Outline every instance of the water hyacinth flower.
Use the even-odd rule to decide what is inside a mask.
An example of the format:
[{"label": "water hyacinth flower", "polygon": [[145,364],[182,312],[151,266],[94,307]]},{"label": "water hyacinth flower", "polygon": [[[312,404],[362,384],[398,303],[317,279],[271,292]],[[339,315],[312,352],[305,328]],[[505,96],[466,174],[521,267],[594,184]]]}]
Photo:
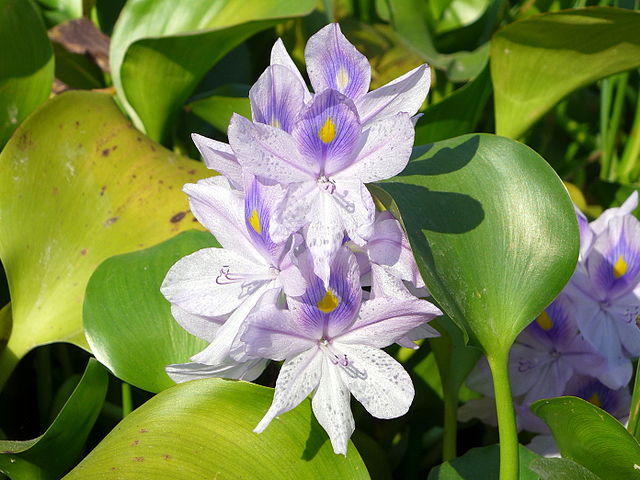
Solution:
[{"label": "water hyacinth flower", "polygon": [[350,393],[374,416],[380,418],[393,418],[405,414],[413,400],[414,388],[408,374],[398,362],[380,349],[393,343],[417,326],[440,314],[437,308],[425,300],[380,298],[362,302],[359,267],[353,253],[346,247],[340,247],[332,263],[328,289],[321,279],[313,274],[310,258],[300,262],[307,277],[307,291],[299,299],[289,299],[290,310],[281,310],[275,307],[256,310],[250,316],[242,339],[251,355],[286,361],[278,377],[273,403],[254,431],[262,432],[275,417],[292,409],[313,392],[312,406],[315,416],[329,435],[335,452],[346,455],[347,443],[355,427],[349,404]]},{"label": "water hyacinth flower", "polygon": [[253,178],[247,177],[244,195],[224,185],[225,180],[219,177],[185,185],[184,190],[189,196],[191,210],[199,221],[212,233],[224,248],[209,248],[200,250],[179,260],[168,272],[160,290],[171,303],[196,318],[182,316],[184,324],[205,317],[228,317],[218,329],[212,341],[206,349],[192,357],[193,363],[169,366],[168,372],[175,380],[183,381],[199,375],[209,376],[215,366],[224,369],[216,371],[219,376],[248,379],[247,371],[255,375],[256,360],[240,357],[232,358],[231,354],[237,335],[247,316],[265,294],[273,290],[272,295],[276,296],[282,290],[291,295],[301,295],[305,290],[305,282],[291,256],[292,242],[277,244],[271,240],[268,231],[274,193]]},{"label": "water hyacinth flower", "polygon": [[637,324],[640,313],[640,222],[629,213],[637,207],[637,193],[633,193],[621,208],[606,210],[600,218],[586,226],[583,219],[581,230],[581,257],[575,273],[565,291],[575,301],[577,323],[583,335],[608,361],[607,367],[599,377],[601,381],[614,390],[629,383],[632,373],[631,358],[640,356],[640,329]]}]

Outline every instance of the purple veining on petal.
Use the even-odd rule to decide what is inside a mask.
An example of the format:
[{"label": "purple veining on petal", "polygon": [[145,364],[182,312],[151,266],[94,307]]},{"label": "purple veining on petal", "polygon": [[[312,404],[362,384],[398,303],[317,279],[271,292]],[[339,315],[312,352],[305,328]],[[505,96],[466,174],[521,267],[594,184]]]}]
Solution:
[{"label": "purple veining on petal", "polygon": [[354,160],[359,144],[361,129],[357,113],[352,101],[335,90],[327,90],[324,92],[316,95],[311,103],[301,113],[292,132],[297,144],[299,152],[311,162],[319,166],[320,175],[325,175],[325,170],[332,171],[340,171]]},{"label": "purple veining on petal", "polygon": [[249,95],[251,106],[253,121],[270,125],[291,132],[295,123],[295,119],[304,105],[304,93],[303,86],[296,77],[287,67],[280,65],[273,65],[268,67],[251,89]]},{"label": "purple veining on petal", "polygon": [[245,196],[244,203],[246,228],[254,244],[263,251],[266,257],[271,259],[274,264],[280,257],[282,246],[272,241],[269,232],[270,223],[273,210],[272,202],[270,202],[266,190],[268,188],[261,184],[256,177],[250,176],[245,183]]},{"label": "purple veining on petal", "polygon": [[586,376],[575,376],[567,385],[565,394],[579,397],[584,399],[606,411],[618,419],[621,420],[627,417],[629,412],[630,399],[630,395],[627,385],[617,390],[610,389],[594,378]]},{"label": "purple veining on petal", "polygon": [[334,89],[353,99],[357,99],[368,91],[371,77],[371,69],[367,58],[352,45],[341,32],[339,25],[334,23],[326,26],[310,38],[305,49],[305,57],[310,80],[315,91],[319,93],[327,89]]}]

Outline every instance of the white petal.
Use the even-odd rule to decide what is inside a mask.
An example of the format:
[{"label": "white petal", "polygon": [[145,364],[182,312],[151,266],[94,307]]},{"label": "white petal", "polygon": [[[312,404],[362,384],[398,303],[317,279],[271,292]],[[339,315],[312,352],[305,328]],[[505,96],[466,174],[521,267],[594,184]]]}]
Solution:
[{"label": "white petal", "polygon": [[229,315],[215,317],[192,314],[172,303],[171,308],[171,313],[179,325],[191,334],[197,337],[210,342],[214,339],[217,332],[220,327],[227,319]]},{"label": "white petal", "polygon": [[214,170],[222,174],[233,184],[235,188],[241,188],[242,184],[242,168],[238,162],[233,151],[229,145],[194,133],[191,136],[194,143],[203,157],[205,165],[210,169]]},{"label": "white petal", "polygon": [[322,372],[322,378],[317,390],[313,395],[312,406],[315,417],[329,435],[335,454],[346,455],[348,442],[355,429],[355,424],[350,407],[350,392],[340,377],[338,368],[325,357],[323,361]]},{"label": "white petal", "polygon": [[308,247],[313,257],[314,265],[314,272],[323,282],[326,287],[328,287],[331,263],[335,255],[342,243],[344,236],[344,230],[341,219],[341,216],[335,203],[331,197],[327,192],[321,192],[317,197],[316,202],[312,205],[309,212],[312,219],[306,232],[305,237]]},{"label": "white petal", "polygon": [[317,166],[313,166],[307,163],[299,153],[294,140],[292,136],[284,131],[269,125],[254,123],[239,115],[234,114],[230,122],[228,133],[230,143],[242,167],[257,176],[261,176],[283,184],[305,181],[315,178]]},{"label": "white petal", "polygon": [[312,205],[317,202],[317,198],[321,193],[314,181],[296,183],[288,185],[286,193],[281,201],[276,205],[274,214],[271,219],[269,232],[273,241],[280,243],[286,241],[292,233],[295,233],[308,223],[309,213],[312,209]]},{"label": "white petal", "polygon": [[208,316],[219,316],[227,314],[239,306],[247,296],[247,285],[241,282],[221,284],[217,282],[223,268],[227,268],[231,271],[240,272],[255,272],[259,269],[266,269],[267,273],[269,268],[257,264],[229,250],[217,248],[205,248],[184,257],[171,267],[165,278],[161,287],[161,292],[171,303],[175,304],[193,314]]},{"label": "white petal", "polygon": [[353,242],[362,247],[373,233],[373,227],[375,216],[375,205],[371,196],[367,188],[359,179],[353,178],[341,178],[335,180],[335,190],[331,197],[334,203],[341,220],[342,225]]},{"label": "white petal", "polygon": [[209,365],[192,362],[181,364],[176,364],[168,365],[165,369],[168,376],[177,383],[181,383],[192,380],[206,378],[225,378],[249,381],[256,380],[264,370],[268,362],[268,359],[254,359],[247,362],[235,362],[230,360],[229,362],[216,365]]},{"label": "white petal", "polygon": [[286,49],[281,39],[279,37],[272,48],[270,62],[271,65],[282,65],[290,69],[296,76],[303,87],[304,95],[304,102],[307,103],[311,100],[311,94],[301,74]]},{"label": "white petal", "polygon": [[424,101],[429,90],[431,78],[429,66],[424,64],[395,79],[383,86],[364,95],[355,102],[363,125],[371,121],[405,112],[411,116],[416,113]]},{"label": "white petal", "polygon": [[315,346],[314,348],[300,354],[284,364],[280,371],[276,384],[273,402],[266,414],[253,431],[260,434],[275,417],[294,408],[304,400],[318,385],[322,372],[322,356]]},{"label": "white petal", "polygon": [[378,418],[393,418],[403,415],[408,411],[414,396],[414,387],[408,374],[399,363],[383,351],[366,345],[350,345],[334,342],[336,349],[346,355],[350,365],[340,369],[340,376],[356,399],[364,406],[371,415]]},{"label": "white petal", "polygon": [[371,124],[370,128],[363,133],[363,146],[357,158],[351,165],[334,176],[338,178],[356,178],[362,183],[369,183],[390,178],[398,174],[406,167],[411,155],[414,138],[414,129],[408,115],[403,112],[393,117],[388,117],[377,121]]}]

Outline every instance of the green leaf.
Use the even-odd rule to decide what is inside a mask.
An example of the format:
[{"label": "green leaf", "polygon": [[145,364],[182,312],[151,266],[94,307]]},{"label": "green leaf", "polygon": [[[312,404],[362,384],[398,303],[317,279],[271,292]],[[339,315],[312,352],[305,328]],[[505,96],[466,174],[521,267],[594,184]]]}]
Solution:
[{"label": "green leaf", "polygon": [[252,118],[249,100],[246,96],[246,91],[244,96],[230,96],[214,94],[205,98],[194,101],[188,105],[196,115],[209,123],[221,132],[226,133],[231,118],[233,113],[237,113],[247,118]]},{"label": "green leaf", "polygon": [[491,45],[491,68],[495,97],[496,130],[498,134],[515,138],[521,135],[566,95],[601,78],[640,66],[640,42],[637,35],[640,30],[640,12],[606,7],[569,10],[532,17],[508,25],[494,36]]},{"label": "green leaf", "polygon": [[388,0],[393,25],[397,32],[415,52],[419,54],[427,61],[434,66],[445,71],[450,81],[457,82],[465,81],[478,75],[483,69],[488,61],[489,45],[485,43],[472,52],[463,51],[452,54],[442,54],[436,50],[432,36],[429,30],[424,17],[423,3],[419,0]]},{"label": "green leaf", "polygon": [[602,479],[581,465],[567,458],[536,458],[530,463],[529,468],[540,476],[541,480],[600,480]]},{"label": "green leaf", "polygon": [[86,440],[102,407],[106,394],[108,383],[108,372],[94,359],[90,359],[84,374],[80,381],[56,418],[43,435],[35,439],[23,441],[14,441],[4,440],[0,441],[0,470],[13,480],[32,479],[57,479],[71,468],[78,460],[82,452]]},{"label": "green leaf", "polygon": [[[432,469],[427,480],[455,480],[498,479],[499,469],[499,448],[497,444],[484,447],[471,449],[462,456],[453,460],[444,463]],[[539,457],[525,447],[521,445],[519,447],[519,461],[521,466],[518,478],[520,480],[538,480],[537,475],[530,471],[527,466],[530,462]]]},{"label": "green leaf", "polygon": [[209,232],[188,231],[149,249],[109,258],[99,266],[92,276],[87,287],[83,313],[85,333],[92,351],[98,360],[105,365],[119,378],[142,389],[157,392],[174,385],[163,369],[167,364],[188,362],[191,356],[203,349],[208,343],[187,333],[174,319],[170,311],[170,305],[160,292],[160,287],[169,268],[179,259],[202,248],[220,246]]},{"label": "green leaf", "polygon": [[103,75],[99,67],[94,63],[89,60],[86,56],[71,52],[64,48],[61,44],[54,42],[53,47],[56,61],[55,68],[55,74],[56,78],[72,88],[81,89],[96,89],[104,87]]},{"label": "green leaf", "polygon": [[180,384],[160,393],[126,417],[64,480],[155,479],[265,479],[290,478],[313,479],[333,478],[340,479],[368,479],[367,470],[351,442],[346,457],[334,454],[327,436],[312,415],[309,400],[305,401],[299,406],[274,420],[266,430],[259,435],[252,432],[271,404],[273,390],[249,383],[217,379],[203,379]]},{"label": "green leaf", "polygon": [[603,410],[584,400],[576,397],[561,397],[550,399],[540,400],[531,404],[531,410],[545,421],[551,430],[562,456],[573,460],[604,479],[611,480],[626,480],[640,477],[640,444],[624,427],[620,422]]},{"label": "green leaf", "polygon": [[433,296],[452,319],[474,336],[486,352],[506,351],[518,335],[558,294],[572,274],[577,260],[579,237],[574,209],[563,184],[549,165],[531,149],[513,140],[485,134],[463,136],[414,149],[414,157],[400,175],[379,185],[394,198],[400,212],[422,275]]},{"label": "green leaf", "polygon": [[307,15],[314,7],[316,2],[312,0],[291,1],[281,0],[192,0],[187,9],[183,9],[176,16],[174,0],[130,0],[124,7],[114,30],[111,46],[110,64],[115,86],[122,101],[137,126],[145,131],[155,140],[166,140],[175,116],[207,71],[229,51],[254,34],[276,24],[278,19]]},{"label": "green leaf", "polygon": [[488,66],[477,77],[443,100],[427,108],[419,119],[415,133],[415,143],[419,145],[437,141],[473,132],[481,116],[491,92],[491,85]]},{"label": "green leaf", "polygon": [[0,45],[2,45],[2,61],[0,61],[0,150],[3,147],[13,132],[27,115],[48,98],[54,78],[54,65],[52,49],[42,20],[30,1],[20,0],[0,0]]},{"label": "green leaf", "polygon": [[0,385],[4,382],[19,358],[36,345],[66,340],[87,349],[82,327],[82,305],[86,285],[95,268],[108,257],[153,245],[188,229],[199,226],[189,212],[187,198],[181,191],[182,184],[212,175],[202,164],[173,154],[135,130],[122,114],[110,96],[92,92],[72,91],[55,97],[21,125],[0,156],[0,198],[13,200],[0,203],[0,254],[11,289],[13,329],[7,348],[0,355]]}]

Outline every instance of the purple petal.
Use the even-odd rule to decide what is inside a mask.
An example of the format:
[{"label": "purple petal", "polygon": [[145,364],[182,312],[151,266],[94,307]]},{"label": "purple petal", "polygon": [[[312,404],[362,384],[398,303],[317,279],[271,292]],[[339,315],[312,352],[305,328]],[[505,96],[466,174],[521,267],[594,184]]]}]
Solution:
[{"label": "purple petal", "polygon": [[575,376],[567,386],[565,394],[579,397],[584,399],[604,410],[619,420],[626,418],[629,413],[630,400],[631,400],[627,385],[619,389],[614,390],[607,387],[594,378],[585,376]]},{"label": "purple petal", "polygon": [[314,213],[313,208],[317,201],[317,197],[324,194],[318,187],[315,181],[288,184],[284,198],[275,206],[275,214],[271,219],[270,230],[270,234],[273,240],[277,242],[283,242],[287,240],[291,234],[296,232],[309,223],[309,217],[313,218],[310,213]]},{"label": "purple petal", "polygon": [[363,246],[373,233],[373,225],[375,217],[375,206],[370,193],[364,184],[356,178],[341,178],[334,181],[335,188],[331,194],[331,198],[341,220],[341,223],[350,239],[358,245]]},{"label": "purple petal", "polygon": [[424,101],[429,90],[431,78],[429,66],[424,64],[397,78],[383,86],[364,95],[356,100],[356,105],[363,125],[376,120],[403,112],[412,117],[418,110]]},{"label": "purple petal", "polygon": [[298,118],[292,134],[295,139],[300,153],[308,162],[316,165],[320,175],[330,175],[345,168],[354,160],[360,139],[361,129],[357,113],[352,101],[335,90],[327,90],[322,93],[315,95],[313,101],[302,112]]},{"label": "purple petal", "polygon": [[368,183],[390,178],[398,174],[406,167],[411,155],[415,132],[408,115],[403,112],[395,116],[382,119],[372,123],[369,129],[364,132],[361,141],[362,146],[355,160],[342,171],[331,171],[327,174],[340,178],[356,178],[363,183]]},{"label": "purple petal", "polygon": [[372,347],[383,348],[397,341],[413,329],[442,314],[440,310],[432,304],[424,300],[414,299],[397,300],[389,297],[381,297],[364,302],[361,307],[357,320],[341,334],[335,337],[336,341],[343,343],[368,345]]},{"label": "purple petal", "polygon": [[591,247],[594,238],[594,234],[585,215],[574,205],[574,209],[577,217],[580,235],[580,245],[579,262],[584,261]]},{"label": "purple petal", "polygon": [[638,206],[638,192],[634,191],[620,207],[610,208],[606,210],[594,221],[590,223],[591,228],[596,235],[598,235],[607,228],[609,221],[613,218],[631,214]]},{"label": "purple petal", "polygon": [[281,39],[277,39],[272,48],[270,62],[271,65],[281,65],[289,69],[296,77],[303,88],[304,98],[304,103],[308,103],[311,99],[311,94],[308,89],[304,80],[298,69],[288,53]]},{"label": "purple petal", "polygon": [[245,182],[245,196],[244,203],[245,221],[246,229],[252,239],[252,243],[264,253],[265,258],[270,258],[274,266],[282,254],[283,246],[273,242],[269,233],[271,218],[275,209],[275,204],[278,200],[282,191],[279,186],[266,186],[258,181],[257,177],[251,176],[247,176]]},{"label": "purple petal", "polygon": [[303,87],[292,71],[282,65],[273,65],[268,67],[251,89],[249,93],[253,121],[279,128],[287,132],[291,132],[297,116],[304,105],[304,94]]},{"label": "purple petal", "polygon": [[371,76],[371,69],[367,58],[356,49],[343,35],[338,24],[333,23],[328,25],[309,38],[305,50],[305,56],[308,74],[315,92],[320,93],[327,89],[334,89],[354,100],[368,92]]},{"label": "purple petal", "polygon": [[241,188],[242,184],[242,169],[229,145],[194,133],[192,139],[202,156],[207,167],[224,175],[232,184],[236,188]]},{"label": "purple petal", "polygon": [[307,279],[307,290],[303,296],[290,302],[290,307],[298,322],[303,325],[306,331],[315,331],[315,337],[318,341],[322,338],[330,339],[342,332],[352,324],[360,308],[362,293],[359,282],[359,269],[355,257],[347,247],[342,247],[337,253],[331,265],[331,271],[328,288],[325,288],[323,281],[311,271],[311,259],[305,254],[301,260],[301,268]]},{"label": "purple petal", "polygon": [[228,133],[230,144],[241,165],[254,175],[266,178],[284,184],[307,181],[318,177],[318,166],[303,159],[298,152],[294,139],[286,131],[262,124],[255,124],[240,115],[234,114],[230,122]]}]

